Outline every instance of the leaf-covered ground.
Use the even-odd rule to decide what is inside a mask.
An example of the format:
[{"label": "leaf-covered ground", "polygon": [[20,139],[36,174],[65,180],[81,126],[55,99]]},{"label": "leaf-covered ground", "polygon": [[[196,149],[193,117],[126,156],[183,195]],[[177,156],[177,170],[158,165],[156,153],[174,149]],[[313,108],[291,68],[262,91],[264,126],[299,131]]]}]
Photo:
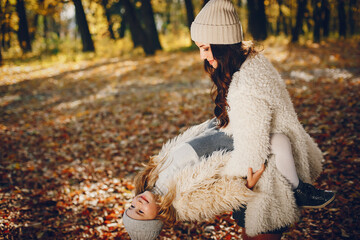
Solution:
[{"label": "leaf-covered ground", "polygon": [[[154,57],[116,58],[45,66],[3,66],[0,72],[0,239],[129,239],[123,228],[121,216],[133,194],[132,178],[150,156],[156,154],[164,142],[190,126],[212,117],[212,104],[209,97],[210,81],[205,74],[197,52],[160,53]],[[324,171],[316,183],[319,188],[337,190],[337,196],[334,202],[326,208],[318,210],[303,210],[302,219],[286,232],[283,239],[360,239],[360,183],[359,132],[360,118],[360,45],[358,40],[300,46],[266,45],[264,52],[283,76],[301,121],[307,130],[316,140],[324,153]],[[240,229],[231,218],[229,212],[208,223],[178,223],[171,229],[164,229],[159,239],[240,239]]]}]

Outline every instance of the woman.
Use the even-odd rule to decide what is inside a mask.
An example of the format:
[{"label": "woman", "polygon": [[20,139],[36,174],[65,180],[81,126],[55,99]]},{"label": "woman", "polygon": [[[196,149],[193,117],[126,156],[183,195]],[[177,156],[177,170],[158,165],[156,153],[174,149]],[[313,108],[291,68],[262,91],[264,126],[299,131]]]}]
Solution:
[{"label": "woman", "polygon": [[[247,204],[245,214],[245,227],[248,235],[253,236],[265,233],[281,234],[283,230],[298,219],[299,213],[296,203],[309,207],[323,207],[334,199],[334,193],[317,191],[304,182],[311,183],[318,177],[322,169],[322,153],[316,144],[306,132],[298,120],[293,106],[285,85],[279,74],[271,64],[262,54],[255,51],[252,43],[243,41],[242,27],[233,5],[230,0],[210,0],[198,14],[191,26],[191,37],[199,48],[201,57],[204,61],[206,71],[209,75],[214,84],[214,99],[216,106],[214,112],[219,122],[218,126],[221,131],[233,137],[234,141],[234,149],[229,160],[223,168],[222,175],[244,177],[247,173],[247,168],[259,169],[271,152],[270,139],[271,135],[278,133],[285,135],[289,140],[293,152],[295,167],[280,167],[270,158],[266,169],[253,191],[260,193],[256,198],[252,198]],[[302,198],[309,190],[312,194],[311,198]],[[296,199],[290,197],[295,193]],[[283,174],[277,174],[278,170]],[[235,219],[238,214],[234,214]]]}]

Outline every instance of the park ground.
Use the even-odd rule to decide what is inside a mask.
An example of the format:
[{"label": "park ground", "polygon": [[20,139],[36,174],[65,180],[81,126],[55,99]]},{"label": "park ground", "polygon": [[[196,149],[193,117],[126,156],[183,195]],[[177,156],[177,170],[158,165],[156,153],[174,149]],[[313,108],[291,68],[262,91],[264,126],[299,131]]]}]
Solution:
[{"label": "park ground", "polygon": [[[211,83],[205,74],[197,51],[160,52],[150,57],[135,56],[102,58],[46,64],[40,63],[7,64],[0,69],[0,239],[129,239],[123,227],[121,217],[133,194],[134,187],[132,181],[135,174],[150,157],[157,153],[166,140],[177,135],[188,127],[212,117],[213,106],[209,94]],[[326,208],[318,210],[302,210],[302,218],[284,233],[283,239],[360,239],[360,179],[359,137],[360,113],[360,40],[354,40],[330,41],[319,44],[288,45],[270,41],[259,46],[282,75],[301,121],[305,128],[316,141],[324,154],[324,170],[315,184],[318,188],[335,190],[337,194],[335,201]],[[211,221],[200,223],[179,223],[163,230],[160,239],[240,239],[240,230],[231,217],[231,213],[226,213]]]}]

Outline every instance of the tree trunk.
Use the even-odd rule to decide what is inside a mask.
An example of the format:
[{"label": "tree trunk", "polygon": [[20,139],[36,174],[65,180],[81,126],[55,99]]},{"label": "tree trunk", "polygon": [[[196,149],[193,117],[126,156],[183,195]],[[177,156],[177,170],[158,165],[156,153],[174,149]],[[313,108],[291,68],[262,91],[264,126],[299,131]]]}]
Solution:
[{"label": "tree trunk", "polygon": [[298,6],[296,19],[296,23],[294,29],[293,27],[292,36],[292,42],[297,42],[299,38],[300,32],[302,31],[304,16],[304,14],[306,10],[307,0],[298,0]]},{"label": "tree trunk", "polygon": [[11,38],[10,31],[9,21],[10,17],[6,17],[5,15],[5,19],[1,25],[1,31],[2,35],[1,46],[6,50],[10,48],[10,36]]},{"label": "tree trunk", "polygon": [[55,17],[54,19],[54,16],[50,16],[51,23],[52,27],[52,31],[56,34],[59,39],[60,37],[60,32],[61,26],[58,22],[57,24]]},{"label": "tree trunk", "polygon": [[121,14],[121,19],[120,26],[117,31],[118,31],[119,37],[121,39],[125,37],[126,23],[126,14]]},{"label": "tree trunk", "polygon": [[146,55],[153,55],[155,52],[153,45],[148,39],[147,35],[143,28],[142,28],[140,23],[136,15],[135,10],[135,9],[129,0],[123,0],[124,8],[125,6],[126,16],[127,21],[129,24],[130,30],[132,34],[132,38],[135,46],[136,40],[140,43],[143,48]]},{"label": "tree trunk", "polygon": [[281,30],[281,26],[283,21],[284,16],[281,9],[281,6],[283,2],[283,0],[277,0],[279,8],[279,13],[276,24],[276,35],[279,35],[280,33],[285,31],[285,29]]},{"label": "tree trunk", "polygon": [[36,13],[32,22],[33,23],[33,27],[29,28],[31,29],[33,29],[29,31],[30,36],[30,40],[32,43],[35,39],[36,30],[38,26],[38,24],[39,14]]},{"label": "tree trunk", "polygon": [[4,31],[5,27],[4,29],[5,23],[5,9],[3,12],[2,5],[0,2],[0,22],[1,38],[1,42],[3,47],[4,38],[5,36]]},{"label": "tree trunk", "polygon": [[345,6],[344,0],[338,0],[338,8],[339,26],[339,35],[343,37],[346,37],[346,21],[345,8],[344,4]]},{"label": "tree trunk", "polygon": [[313,2],[314,6],[313,17],[314,23],[313,40],[314,42],[319,43],[320,41],[321,36],[320,32],[321,28],[321,16],[320,7],[321,2],[319,2],[316,0],[314,1]]},{"label": "tree trunk", "polygon": [[119,10],[121,18],[120,29],[119,27],[118,31],[120,38],[126,37],[125,36],[125,32],[128,27],[130,32],[134,48],[135,47],[142,46],[142,41],[141,43],[139,36],[138,38],[138,33],[136,29],[136,24],[130,19],[135,18],[137,22],[137,20],[135,10],[134,8],[128,0],[122,0],[117,3],[118,6],[119,4]]},{"label": "tree trunk", "polygon": [[153,45],[154,50],[161,50],[162,48],[159,39],[155,21],[154,16],[154,14],[152,6],[150,0],[141,0],[142,3],[141,8],[143,14],[143,18],[145,25],[145,30],[150,41]]},{"label": "tree trunk", "polygon": [[[5,50],[9,48],[10,48],[10,27],[11,11],[8,11],[9,5],[9,0],[7,0],[4,6],[2,18],[1,22],[1,32],[2,36],[1,45]],[[8,39],[7,37],[8,35]]]},{"label": "tree trunk", "polygon": [[[136,30],[136,24],[131,21],[131,15],[130,17],[127,10],[125,13],[125,18],[126,22],[128,25],[130,32],[134,47],[142,46],[142,44],[141,37],[137,36],[139,35],[137,28]],[[139,24],[140,26],[140,23]]]},{"label": "tree trunk", "polygon": [[[312,16],[310,16],[310,12],[308,8],[307,7],[304,14],[304,18],[307,28],[307,32],[309,32],[313,31],[313,29]],[[305,32],[304,33],[303,28],[301,32],[300,30],[300,34],[304,34]]]},{"label": "tree trunk", "polygon": [[249,31],[255,40],[265,40],[267,37],[267,18],[266,20],[264,1],[262,0],[255,0],[251,1],[247,1],[247,5],[249,12],[248,20],[249,22]]},{"label": "tree trunk", "polygon": [[49,49],[48,44],[48,19],[46,15],[43,15],[43,36],[45,43],[45,47],[46,51],[48,51],[48,47]]},{"label": "tree trunk", "polygon": [[171,22],[171,15],[170,10],[171,8],[172,0],[166,0],[166,7],[167,11],[165,11],[164,16],[164,20],[165,18],[164,22],[162,26],[161,32],[164,34],[166,34],[167,30],[167,28]]},{"label": "tree trunk", "polygon": [[191,25],[194,20],[194,11],[193,4],[191,0],[185,0],[185,3],[187,15],[187,19],[189,30],[191,26]]},{"label": "tree trunk", "polygon": [[88,24],[81,0],[73,0],[75,7],[75,13],[76,21],[81,38],[82,42],[83,50],[81,51],[86,52],[94,52],[95,50],[92,38],[89,29]]},{"label": "tree trunk", "polygon": [[1,45],[0,48],[0,66],[4,65],[3,64],[3,61],[2,56]]},{"label": "tree trunk", "polygon": [[12,18],[12,14],[10,11],[9,16],[6,21],[6,31],[7,37],[5,41],[4,49],[10,49],[12,40],[12,36],[11,31],[10,21]]},{"label": "tree trunk", "polygon": [[[283,30],[286,36],[290,35],[291,33],[291,21],[289,21],[288,17],[283,14],[282,9],[281,12],[283,17],[282,18],[282,24]],[[281,0],[280,2],[283,3],[279,6],[283,5],[289,8],[289,6]]]},{"label": "tree trunk", "polygon": [[354,17],[356,13],[355,10],[356,12],[356,0],[350,0],[349,5],[349,12],[348,10],[349,14],[348,13],[349,17],[349,20],[350,34],[353,35],[355,34],[355,19]]},{"label": "tree trunk", "polygon": [[104,9],[105,16],[107,20],[108,25],[108,29],[110,36],[110,38],[115,40],[115,36],[113,30],[113,24],[111,20],[111,15],[109,10],[107,6],[108,4],[108,0],[102,0],[101,3]]},{"label": "tree trunk", "polygon": [[322,23],[323,35],[324,37],[328,37],[329,36],[329,32],[330,14],[330,8],[328,0],[322,0],[321,5],[322,19]]},{"label": "tree trunk", "polygon": [[24,0],[17,0],[16,5],[16,10],[19,18],[19,22],[18,37],[19,43],[21,48],[23,52],[28,52],[32,50],[31,45],[29,32],[28,28],[28,24],[26,16],[26,12],[24,2]]}]

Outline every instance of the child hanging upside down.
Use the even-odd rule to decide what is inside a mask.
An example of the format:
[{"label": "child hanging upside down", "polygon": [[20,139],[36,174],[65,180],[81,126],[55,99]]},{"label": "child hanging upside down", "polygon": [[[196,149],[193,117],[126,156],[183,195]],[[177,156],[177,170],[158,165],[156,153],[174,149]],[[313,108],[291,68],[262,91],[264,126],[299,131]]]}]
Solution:
[{"label": "child hanging upside down", "polygon": [[[265,165],[255,172],[250,167],[246,178],[221,176],[221,170],[228,160],[233,150],[233,139],[217,129],[215,118],[189,129],[182,134],[168,142],[162,149],[137,176],[135,181],[136,197],[132,200],[131,205],[124,213],[123,220],[126,229],[133,240],[156,239],[164,224],[170,225],[177,220],[184,221],[202,221],[234,209],[234,217],[241,227],[246,227],[245,219],[246,203],[262,194],[255,185],[264,171],[266,172]],[[297,175],[292,154],[291,144],[288,138],[282,134],[271,134],[271,154],[267,160],[267,164],[275,164],[278,171],[287,187],[293,189],[293,194],[284,199],[299,207],[312,208],[321,208],[330,203],[334,198],[334,193],[316,189],[312,185],[302,182]],[[287,227],[281,226],[276,228],[259,233],[258,236],[265,234],[271,234],[276,240]]]}]

